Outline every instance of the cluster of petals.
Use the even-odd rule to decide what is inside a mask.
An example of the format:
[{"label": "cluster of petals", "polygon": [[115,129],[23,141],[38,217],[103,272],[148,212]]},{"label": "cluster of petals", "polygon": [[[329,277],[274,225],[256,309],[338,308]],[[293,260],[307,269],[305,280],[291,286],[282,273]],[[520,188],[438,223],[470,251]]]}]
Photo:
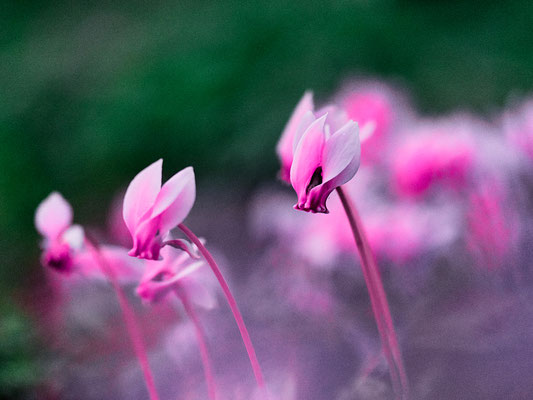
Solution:
[{"label": "cluster of petals", "polygon": [[133,241],[133,246],[128,255],[140,258],[155,260],[160,259],[160,249],[167,244],[165,241],[170,230],[177,226],[185,219],[192,207],[195,199],[195,187],[194,172],[192,167],[187,167],[176,174],[162,186],[162,160],[160,159],[147,167],[135,176],[129,185],[124,198],[123,209],[123,217]]}]

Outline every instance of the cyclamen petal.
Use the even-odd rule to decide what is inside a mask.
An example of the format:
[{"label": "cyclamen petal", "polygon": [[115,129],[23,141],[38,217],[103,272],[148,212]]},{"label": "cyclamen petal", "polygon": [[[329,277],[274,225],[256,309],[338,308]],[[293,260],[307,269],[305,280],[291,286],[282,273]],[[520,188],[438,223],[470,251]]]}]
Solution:
[{"label": "cyclamen petal", "polygon": [[293,146],[294,138],[300,125],[302,117],[309,111],[313,111],[314,107],[313,102],[313,93],[307,91],[299,102],[284,129],[281,138],[276,147],[276,151],[281,161],[282,166],[281,170],[280,177],[288,183],[290,179],[290,169],[293,158]]},{"label": "cyclamen petal", "polygon": [[55,240],[69,227],[72,222],[73,216],[72,208],[68,202],[57,192],[53,192],[45,199],[40,203],[36,211],[35,218],[35,224],[38,231],[46,238],[50,240]]},{"label": "cyclamen petal", "polygon": [[190,211],[195,199],[195,184],[193,167],[189,167],[177,173],[161,187],[161,172],[162,160],[158,160],[138,174],[130,184],[125,196],[123,215],[133,240],[133,246],[128,255],[140,258],[155,260],[159,260],[161,248],[166,245],[164,241],[165,237],[171,229],[180,224],[186,217]]},{"label": "cyclamen petal", "polygon": [[85,236],[83,228],[79,225],[73,225],[66,229],[61,238],[63,242],[68,244],[72,249],[78,250],[82,248]]},{"label": "cyclamen petal", "polygon": [[176,174],[164,184],[156,199],[151,216],[152,219],[160,215],[160,223],[159,228],[162,235],[182,222],[191,210],[195,200],[196,191],[195,190],[195,179],[193,167],[187,167]]},{"label": "cyclamen petal", "polygon": [[324,133],[324,127],[326,115],[318,119],[309,126],[300,141],[296,149],[290,173],[290,180],[292,185],[299,197],[304,195],[307,191],[308,186],[316,169],[320,166],[322,152],[325,140]]},{"label": "cyclamen petal", "polygon": [[[312,123],[316,121],[318,117],[311,111],[307,111],[302,117],[299,125],[296,131],[294,136],[294,140],[292,146],[291,163],[289,166],[289,179],[290,177],[290,169],[293,160],[293,156],[302,137]],[[320,115],[323,116],[324,114]]]},{"label": "cyclamen petal", "polygon": [[123,218],[132,236],[134,235],[137,227],[141,221],[142,216],[152,207],[161,189],[162,173],[162,164],[163,160],[161,158],[137,174],[128,187],[124,198],[123,209]]},{"label": "cyclamen petal", "polygon": [[343,127],[333,134],[331,138],[327,141],[324,148],[323,163],[323,181],[326,182],[333,179],[347,168],[354,159],[358,162],[352,165],[348,174],[350,180],[358,169],[361,150],[359,139],[359,132],[357,123],[349,120]]}]

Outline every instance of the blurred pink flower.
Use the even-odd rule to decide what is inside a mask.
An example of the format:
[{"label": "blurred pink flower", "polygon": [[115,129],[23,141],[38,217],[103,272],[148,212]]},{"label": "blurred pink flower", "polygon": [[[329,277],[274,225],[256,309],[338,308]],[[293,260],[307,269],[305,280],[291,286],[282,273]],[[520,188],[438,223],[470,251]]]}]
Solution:
[{"label": "blurred pink flower", "polygon": [[514,112],[508,112],[504,115],[503,122],[503,126],[505,134],[510,143],[523,152],[528,157],[533,160],[533,100],[529,100],[522,105],[520,109]]},{"label": "blurred pink flower", "polygon": [[120,246],[110,245],[102,245],[98,247],[99,256],[94,252],[84,248],[75,255],[72,262],[77,274],[85,278],[108,280],[108,276],[102,271],[102,259],[106,262],[108,267],[112,269],[118,281],[122,284],[137,283],[142,276],[143,266],[143,261],[130,257],[126,248]]},{"label": "blurred pink flower", "polygon": [[162,158],[141,171],[132,181],[128,187],[124,198],[123,213],[124,220],[133,240],[133,246],[128,255],[142,258],[155,260],[159,259],[160,249],[165,245],[164,240],[169,231],[185,219],[193,205],[195,198],[195,187],[194,172],[192,167],[188,167],[177,173],[161,187],[162,163]]},{"label": "blurred pink flower", "polygon": [[383,148],[385,144],[387,134],[390,129],[393,117],[393,113],[391,105],[386,95],[377,89],[363,89],[350,92],[344,99],[342,104],[348,118],[358,123],[362,130],[372,128],[372,132],[364,140],[361,136],[362,147],[361,160],[362,164],[373,163],[384,153]]},{"label": "blurred pink flower", "polygon": [[42,245],[43,253],[41,259],[43,265],[50,267],[57,271],[64,273],[68,273],[72,272],[74,253],[82,248],[84,239],[84,232],[80,225],[72,225],[73,213],[70,205],[58,192],[53,192],[39,204],[35,214],[35,226],[44,238]]},{"label": "blurred pink flower", "polygon": [[468,210],[466,215],[467,229],[467,244],[468,248],[473,254],[479,264],[489,269],[494,269],[502,265],[512,246],[518,230],[516,220],[509,215],[509,211],[513,209],[510,206],[506,207],[508,199],[502,184],[498,182],[485,182],[475,193],[471,194],[468,200]]},{"label": "blurred pink flower", "polygon": [[473,166],[475,154],[475,148],[471,140],[464,136],[455,135],[450,131],[442,130],[438,127],[430,126],[423,128],[418,132],[401,143],[394,153],[391,167],[395,188],[400,195],[412,197],[423,195],[437,182],[456,189],[463,187]]},{"label": "blurred pink flower", "polygon": [[[301,137],[296,136],[294,144],[295,149],[290,174],[291,183],[298,196],[298,201],[294,208],[305,211],[327,213],[326,201],[328,197],[335,188],[347,182],[354,176],[358,169],[360,160],[360,146],[358,125],[352,121],[347,122],[337,130],[333,130],[328,120],[329,113],[317,118],[309,111],[302,119],[309,123],[306,129],[302,132]],[[335,120],[331,123],[336,124]]]},{"label": "blurred pink flower", "polygon": [[198,305],[209,310],[216,305],[216,298],[214,292],[216,283],[212,278],[210,271],[203,260],[191,258],[187,253],[178,253],[174,251],[169,247],[165,247],[160,250],[164,260],[145,260],[145,271],[140,280],[137,290],[137,294],[144,300],[152,302],[158,301],[162,299],[169,293],[177,289],[185,291],[186,296]]}]

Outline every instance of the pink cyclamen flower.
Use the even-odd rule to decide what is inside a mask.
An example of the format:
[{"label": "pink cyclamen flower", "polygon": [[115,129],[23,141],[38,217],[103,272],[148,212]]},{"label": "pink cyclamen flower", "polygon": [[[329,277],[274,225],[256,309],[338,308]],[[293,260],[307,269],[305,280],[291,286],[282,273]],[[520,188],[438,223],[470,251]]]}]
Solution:
[{"label": "pink cyclamen flower", "polygon": [[175,290],[184,290],[188,298],[198,305],[209,310],[216,305],[216,298],[214,294],[214,286],[216,283],[212,278],[211,274],[204,261],[190,257],[187,253],[178,253],[167,247],[161,248],[161,254],[164,260],[146,260],[145,265],[146,269],[137,288],[137,293],[144,301],[155,302],[163,299],[166,295]]},{"label": "pink cyclamen flower", "polygon": [[164,242],[169,231],[185,219],[192,207],[195,199],[195,183],[193,167],[187,167],[176,174],[161,187],[162,173],[162,158],[141,171],[132,181],[128,187],[124,198],[123,211],[124,220],[133,240],[133,246],[128,255],[142,258],[155,260],[159,259],[161,248],[168,243]]},{"label": "pink cyclamen flower", "polygon": [[290,181],[298,196],[298,201],[294,208],[305,211],[327,213],[326,200],[334,189],[349,181],[359,169],[361,149],[359,138],[359,131],[357,123],[349,121],[336,130],[337,119],[329,120],[329,112],[316,119],[312,112],[307,112],[302,119],[301,126],[294,141],[294,156],[290,171]]},{"label": "pink cyclamen flower", "polygon": [[72,225],[73,213],[71,206],[59,193],[53,192],[39,204],[35,214],[35,223],[37,230],[41,233],[44,238],[42,244],[43,252],[41,260],[44,265],[63,273],[70,273],[72,270],[74,253],[83,246],[84,234],[83,229],[78,225]]}]

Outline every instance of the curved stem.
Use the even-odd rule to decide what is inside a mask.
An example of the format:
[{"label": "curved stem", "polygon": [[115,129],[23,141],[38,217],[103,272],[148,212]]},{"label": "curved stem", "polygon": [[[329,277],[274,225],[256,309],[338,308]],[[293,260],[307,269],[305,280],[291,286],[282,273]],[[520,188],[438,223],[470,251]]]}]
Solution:
[{"label": "curved stem", "polygon": [[205,334],[198,318],[185,292],[185,291],[177,289],[176,294],[181,301],[187,315],[192,322],[194,326],[199,348],[207,386],[209,399],[214,400],[216,399],[216,394],[215,383],[205,338]]},{"label": "curved stem", "polygon": [[372,308],[382,343],[384,353],[388,362],[391,379],[396,398],[404,400],[408,398],[409,394],[408,382],[389,307],[381,279],[380,273],[369,245],[358,214],[352,203],[342,189],[338,186],[337,190],[351,227],[360,258],[363,273],[370,297]]},{"label": "curved stem", "polygon": [[183,224],[177,225],[191,241],[197,246],[214,273],[222,289],[233,314],[234,318],[236,322],[246,349],[254,374],[255,378],[260,389],[264,391],[264,381],[261,369],[252,343],[247,329],[235,300],[220,270],[215,261],[209,252],[194,233]]},{"label": "curved stem", "polygon": [[136,317],[132,309],[127,300],[126,296],[119,283],[115,272],[100,251],[99,248],[86,238],[85,241],[86,245],[94,255],[98,262],[102,271],[113,287],[118,299],[125,324],[137,358],[141,367],[143,373],[146,386],[151,400],[157,400],[159,399],[150,367],[145,347]]}]

